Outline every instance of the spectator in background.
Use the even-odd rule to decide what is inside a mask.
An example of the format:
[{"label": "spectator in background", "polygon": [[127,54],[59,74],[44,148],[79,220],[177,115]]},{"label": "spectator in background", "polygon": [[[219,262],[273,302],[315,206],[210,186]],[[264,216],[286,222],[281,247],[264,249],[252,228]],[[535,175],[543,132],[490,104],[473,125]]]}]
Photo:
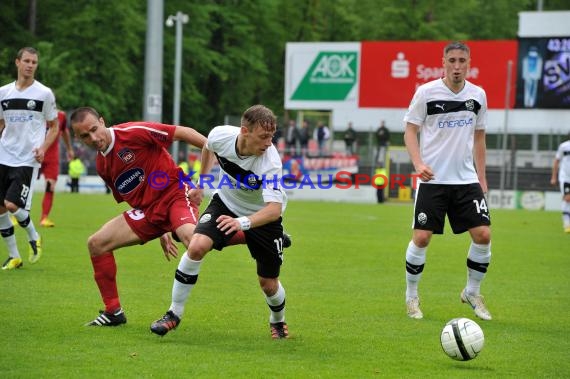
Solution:
[{"label": "spectator in background", "polygon": [[45,227],[54,227],[55,223],[49,219],[49,215],[52,208],[55,192],[56,184],[60,170],[59,147],[59,137],[63,140],[66,149],[67,161],[71,162],[75,156],[71,141],[69,130],[67,127],[67,116],[65,112],[58,110],[59,136],[54,142],[46,152],[40,170],[40,175],[44,176],[46,184],[45,194],[42,203],[42,211],[40,221],[40,226]]},{"label": "spectator in background", "polygon": [[380,163],[385,166],[385,159],[387,151],[390,141],[390,133],[388,129],[385,125],[385,121],[383,119],[379,128],[377,129],[375,134],[377,147],[375,160],[374,163],[376,164]]},{"label": "spectator in background", "polygon": [[295,120],[291,119],[288,124],[285,134],[286,152],[291,156],[297,156],[297,144],[299,137],[299,131],[296,124]]},{"label": "spectator in background", "polygon": [[387,171],[383,166],[379,166],[375,171],[374,179],[374,183],[377,188],[376,187],[377,193],[377,202],[382,204],[385,200],[384,192],[385,192],[387,177]]},{"label": "spectator in background", "polygon": [[320,157],[326,155],[326,144],[330,137],[330,132],[328,127],[321,121],[318,121],[317,127],[314,131],[313,138],[317,141],[318,149],[318,153]]},{"label": "spectator in background", "polygon": [[185,159],[185,155],[184,151],[180,151],[179,153],[178,162],[179,160],[178,167],[181,168],[184,173],[184,174],[188,174],[190,168],[189,163],[187,159]]},{"label": "spectator in background", "polygon": [[85,167],[82,162],[78,157],[76,157],[70,161],[69,164],[68,174],[70,178],[70,185],[72,193],[79,193],[79,182],[80,178],[85,172]]},{"label": "spectator in background", "polygon": [[276,131],[272,138],[272,142],[277,148],[280,139],[282,138],[282,134],[283,134],[281,126],[276,129]]},{"label": "spectator in background", "polygon": [[356,133],[354,129],[353,130],[353,126],[352,122],[348,122],[348,127],[344,134],[344,140],[346,148],[346,154],[350,156],[354,155],[355,151],[354,149],[354,145],[356,138]]},{"label": "spectator in background", "polygon": [[41,238],[35,227],[30,215],[34,183],[46,152],[58,136],[58,124],[56,102],[52,90],[35,79],[35,74],[38,67],[39,57],[37,50],[31,47],[24,47],[18,51],[15,61],[17,69],[17,80],[0,87],[0,223],[0,232],[6,244],[9,256],[2,266],[4,270],[20,268],[23,264],[17,245],[13,225],[8,212],[14,216],[21,227],[25,229],[29,242],[29,263],[35,263],[42,257]]},{"label": "spectator in background", "polygon": [[568,140],[560,144],[555,155],[552,169],[551,184],[555,186],[558,182],[562,196],[562,203],[561,207],[562,211],[562,219],[564,231],[570,234],[570,133],[568,136]]},{"label": "spectator in background", "polygon": [[311,134],[309,124],[307,120],[304,120],[301,128],[299,131],[299,143],[301,152],[301,156],[306,156],[308,152],[308,146]]},{"label": "spectator in background", "polygon": [[200,178],[201,164],[200,155],[196,153],[190,153],[188,157],[189,167],[189,169],[193,172],[192,179],[193,183],[198,184],[200,183]]}]

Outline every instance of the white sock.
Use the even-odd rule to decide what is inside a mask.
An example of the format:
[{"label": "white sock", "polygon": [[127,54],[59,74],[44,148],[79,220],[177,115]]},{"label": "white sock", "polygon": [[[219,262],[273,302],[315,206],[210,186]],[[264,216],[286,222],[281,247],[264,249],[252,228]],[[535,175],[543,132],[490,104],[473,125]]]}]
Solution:
[{"label": "white sock", "polygon": [[8,252],[10,257],[15,258],[21,258],[18,250],[17,243],[12,222],[10,219],[8,212],[3,213],[5,214],[0,215],[0,230],[7,231],[11,228],[11,234],[3,237],[4,240],[7,246]]},{"label": "white sock", "polygon": [[195,261],[188,257],[188,255],[185,251],[180,261],[175,276],[172,289],[172,302],[169,310],[181,318],[184,312],[185,305],[192,289],[197,281],[202,261]]},{"label": "white sock", "polygon": [[272,323],[283,322],[285,319],[285,291],[280,282],[279,283],[278,289],[275,294],[270,297],[266,296],[266,301],[270,309],[270,317],[269,321]]},{"label": "white sock", "polygon": [[29,221],[27,225],[23,227],[26,231],[28,235],[28,240],[33,241],[31,240],[37,241],[39,237],[39,236],[36,230],[33,222],[31,219],[28,211],[22,208],[19,208],[15,213],[14,211],[13,215],[18,221],[20,223],[27,220]]},{"label": "white sock", "polygon": [[491,259],[491,255],[490,244],[476,244],[472,242],[469,249],[467,260],[468,274],[467,279],[466,292],[470,295],[475,296],[480,294],[480,289],[481,283],[484,278]]},{"label": "white sock", "polygon": [[412,298],[418,297],[418,285],[425,265],[427,248],[421,248],[415,245],[411,240],[406,251],[406,302]]}]

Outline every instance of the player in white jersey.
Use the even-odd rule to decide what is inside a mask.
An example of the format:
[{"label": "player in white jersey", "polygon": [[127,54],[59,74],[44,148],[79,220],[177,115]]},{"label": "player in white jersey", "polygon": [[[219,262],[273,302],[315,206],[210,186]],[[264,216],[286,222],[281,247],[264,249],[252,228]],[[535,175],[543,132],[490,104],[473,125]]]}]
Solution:
[{"label": "player in white jersey", "polygon": [[423,314],[419,306],[418,285],[425,265],[427,248],[433,234],[442,234],[446,215],[455,234],[469,232],[472,240],[467,255],[467,283],[460,296],[461,301],[470,305],[479,318],[488,320],[492,318],[480,294],[480,287],[489,265],[491,256],[490,243],[490,217],[485,197],[487,190],[485,163],[486,159],[485,133],[487,104],[484,90],[465,80],[470,64],[470,49],[462,42],[453,42],[445,46],[442,61],[445,73],[445,77],[424,84],[417,89],[404,119],[406,125],[404,140],[415,169],[420,176],[414,207],[413,235],[406,251],[406,301],[408,316],[415,319],[421,319]]},{"label": "player in white jersey", "polygon": [[553,164],[552,171],[551,184],[555,186],[558,182],[562,197],[562,218],[564,231],[570,234],[570,133],[568,136],[568,140],[560,144],[557,150]]},{"label": "player in white jersey", "polygon": [[[38,64],[38,53],[34,48],[26,47],[19,50],[15,62],[18,73],[16,81],[0,87],[0,232],[8,248],[9,257],[3,264],[2,269],[15,269],[23,265],[16,243],[13,226],[8,211],[12,214],[27,233],[30,246],[28,260],[35,264],[41,256],[41,239],[29,215],[31,205],[34,181],[37,176],[46,151],[58,136],[58,121],[54,95],[50,89],[36,80],[35,75]],[[46,124],[49,130],[46,135]]]},{"label": "player in white jersey", "polygon": [[257,265],[258,280],[270,310],[269,322],[271,334],[274,339],[288,338],[288,327],[285,321],[285,291],[279,280],[280,268],[282,263],[283,245],[282,213],[286,200],[286,196],[280,185],[282,174],[282,162],[276,149],[272,144],[272,138],[276,130],[276,118],[271,110],[261,105],[255,105],[245,111],[241,119],[241,127],[227,126],[216,126],[209,134],[207,142],[202,152],[202,164],[212,165],[212,155],[216,156],[221,168],[219,188],[200,218],[186,253],[181,259],[176,272],[172,292],[172,303],[165,316],[151,324],[151,331],[162,336],[178,326],[191,290],[196,283],[203,259],[207,253],[213,249],[222,250],[234,233],[240,230],[244,231],[248,248]]}]

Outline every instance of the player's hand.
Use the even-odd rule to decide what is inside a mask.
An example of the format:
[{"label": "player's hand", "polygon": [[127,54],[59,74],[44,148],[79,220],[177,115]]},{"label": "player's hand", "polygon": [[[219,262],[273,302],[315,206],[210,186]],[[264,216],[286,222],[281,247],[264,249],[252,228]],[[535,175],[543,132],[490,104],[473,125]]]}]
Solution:
[{"label": "player's hand", "polygon": [[217,228],[223,232],[227,235],[233,232],[240,230],[240,226],[238,221],[234,218],[230,216],[226,215],[222,215],[215,221],[218,223]]},{"label": "player's hand", "polygon": [[44,159],[44,155],[45,153],[43,149],[39,148],[35,148],[31,151],[33,151],[34,157],[35,158],[37,162],[42,163]]},{"label": "player's hand", "polygon": [[189,198],[191,202],[199,206],[201,203],[203,199],[204,195],[203,189],[201,188],[194,188],[189,191]]},{"label": "player's hand", "polygon": [[178,257],[178,248],[174,241],[170,235],[169,233],[164,233],[160,238],[160,243],[164,254],[166,259],[170,262],[171,257],[176,258]]},{"label": "player's hand", "polygon": [[550,185],[556,186],[557,182],[557,179],[556,178],[552,178],[550,182],[552,184]]},{"label": "player's hand", "polygon": [[422,181],[427,182],[433,179],[434,179],[434,174],[431,168],[431,167],[428,166],[422,163],[416,169],[417,173]]}]

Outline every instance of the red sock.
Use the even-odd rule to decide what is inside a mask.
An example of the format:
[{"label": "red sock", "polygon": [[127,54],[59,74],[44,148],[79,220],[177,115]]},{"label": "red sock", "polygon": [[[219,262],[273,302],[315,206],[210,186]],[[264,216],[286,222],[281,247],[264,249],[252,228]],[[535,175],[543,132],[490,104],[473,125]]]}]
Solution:
[{"label": "red sock", "polygon": [[53,202],[54,194],[54,193],[50,191],[46,191],[42,202],[42,215],[41,219],[47,218],[51,210]]},{"label": "red sock", "polygon": [[234,245],[245,244],[246,242],[245,236],[244,232],[240,230],[241,231],[237,231],[228,242],[228,246]]},{"label": "red sock", "polygon": [[97,284],[104,303],[106,312],[111,313],[121,307],[116,282],[116,275],[117,269],[113,253],[109,252],[99,256],[91,257],[92,264],[94,269],[94,278]]}]

